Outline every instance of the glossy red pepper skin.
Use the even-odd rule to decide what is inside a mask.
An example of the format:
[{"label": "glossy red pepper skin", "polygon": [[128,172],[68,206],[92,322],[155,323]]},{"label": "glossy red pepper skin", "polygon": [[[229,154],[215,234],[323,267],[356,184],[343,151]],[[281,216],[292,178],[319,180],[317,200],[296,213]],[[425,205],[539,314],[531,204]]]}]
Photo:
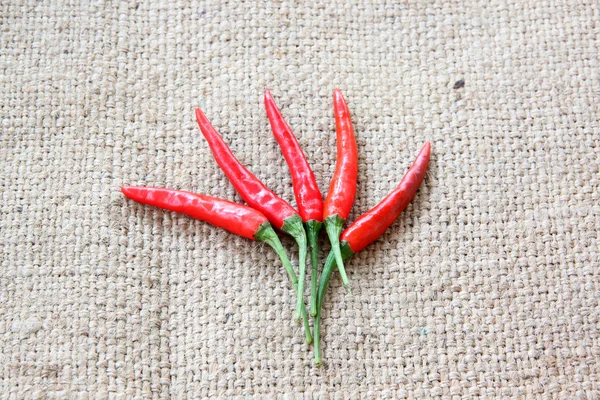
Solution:
[{"label": "glossy red pepper skin", "polygon": [[356,192],[358,168],[358,152],[349,110],[340,90],[335,88],[333,98],[336,127],[336,138],[337,148],[336,167],[324,205],[324,223],[344,286],[350,291],[349,281],[345,270],[341,253],[339,239],[345,221],[352,207]]},{"label": "glossy red pepper skin", "polygon": [[245,202],[255,209],[263,213],[274,226],[294,237],[299,247],[299,275],[298,298],[296,310],[296,319],[300,320],[302,309],[304,305],[303,301],[307,248],[306,232],[303,226],[301,217],[291,205],[279,197],[269,189],[254,175],[237,160],[229,148],[201,110],[196,108],[196,117],[200,128],[210,147],[216,161]]},{"label": "glossy red pepper skin", "polygon": [[201,110],[197,107],[196,112],[196,116],[199,126],[211,149],[214,157],[216,161],[245,202],[255,209],[263,213],[276,228],[282,229],[286,219],[297,214],[295,209],[288,203],[279,197],[262,183],[259,179],[240,163],[223,140],[221,136],[214,128],[210,122]]},{"label": "glossy red pepper skin", "polygon": [[[208,222],[215,226],[220,227],[240,236],[266,243],[273,248],[280,258],[291,281],[296,294],[300,293],[298,280],[293,268],[275,232],[265,216],[261,213],[249,207],[222,199],[195,193],[159,188],[125,186],[120,189],[125,196],[137,202],[184,214],[196,219]],[[306,307],[302,303],[300,312],[303,323],[307,343],[312,343],[313,339],[310,329]]]},{"label": "glossy red pepper skin", "polygon": [[336,142],[337,148],[336,167],[324,205],[324,218],[338,214],[341,219],[346,219],[352,208],[356,194],[358,167],[358,152],[349,110],[345,100],[340,90],[335,88],[333,99],[336,128]]},{"label": "glossy red pepper skin", "polygon": [[318,284],[318,236],[322,227],[323,217],[323,200],[313,172],[309,165],[297,139],[278,108],[269,90],[264,93],[264,104],[273,133],[281,149],[290,171],[292,178],[292,182],[299,212],[304,221],[310,250],[312,271],[311,276],[311,315],[316,314],[316,303]]},{"label": "glossy red pepper skin", "polygon": [[[345,262],[355,253],[363,249],[381,236],[388,227],[393,223],[414,197],[424,178],[430,158],[430,143],[426,142],[416,159],[396,188],[374,207],[355,220],[342,234],[340,248],[342,258]],[[319,284],[317,300],[317,312],[314,322],[315,362],[318,366],[322,363],[320,351],[320,316],[324,294],[336,263],[333,251],[327,256]]]},{"label": "glossy red pepper skin", "polygon": [[292,183],[299,212],[304,222],[315,220],[319,222],[323,222],[323,199],[315,178],[314,173],[309,165],[297,139],[290,127],[281,114],[269,90],[264,93],[264,102],[266,111],[272,130],[273,134],[279,145],[289,168],[292,178]]},{"label": "glossy red pepper skin", "polygon": [[408,205],[415,195],[425,175],[430,157],[430,144],[428,141],[421,150],[414,163],[407,172],[398,186],[374,207],[362,215],[349,226],[343,233],[340,238],[342,242],[347,242],[353,253],[360,251],[370,244],[383,234],[388,227],[393,223],[400,214]]},{"label": "glossy red pepper skin", "polygon": [[120,188],[125,196],[137,202],[185,214],[195,219],[202,220],[240,236],[255,240],[255,235],[263,224],[268,222],[267,218],[261,213],[249,207],[222,199],[194,193],[160,188],[125,186]]}]

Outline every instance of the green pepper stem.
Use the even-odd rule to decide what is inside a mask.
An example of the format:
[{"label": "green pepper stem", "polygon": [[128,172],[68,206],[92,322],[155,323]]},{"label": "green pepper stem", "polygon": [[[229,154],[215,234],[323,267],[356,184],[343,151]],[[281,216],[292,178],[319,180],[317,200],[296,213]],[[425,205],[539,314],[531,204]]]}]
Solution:
[{"label": "green pepper stem", "polygon": [[295,316],[297,320],[300,320],[302,311],[301,311],[304,306],[304,299],[303,301],[304,292],[306,269],[307,243],[306,235],[300,215],[295,214],[284,220],[284,224],[281,229],[292,236],[298,244],[299,250],[299,269],[298,284],[296,308],[296,312]]},{"label": "green pepper stem", "polygon": [[344,220],[337,214],[335,214],[326,218],[324,222],[327,233],[329,237],[332,249],[334,254],[338,269],[340,273],[342,279],[342,283],[350,294],[350,286],[349,282],[344,266],[340,248],[339,238],[343,228]]},{"label": "green pepper stem", "polygon": [[[269,223],[265,223],[259,227],[258,231],[254,235],[255,239],[265,243],[272,247],[279,256],[292,284],[294,291],[298,296],[299,290],[297,277],[291,264],[277,235]],[[313,338],[308,319],[308,314],[303,303],[300,311],[303,322],[307,344],[311,344],[313,342]]]},{"label": "green pepper stem", "polygon": [[320,315],[318,312],[314,319],[314,357],[315,365],[317,366],[321,366],[322,364],[321,352],[320,347]]},{"label": "green pepper stem", "polygon": [[[325,291],[327,287],[336,263],[333,251],[329,253],[327,258],[320,278],[317,299],[317,312],[314,321],[314,346],[315,362],[317,366],[322,364],[320,345],[320,325],[322,306]],[[354,254],[347,242],[343,241],[341,247],[341,254],[344,261],[350,258]]]},{"label": "green pepper stem", "polygon": [[308,242],[310,248],[311,268],[312,266],[311,277],[311,288],[310,311],[311,316],[315,317],[317,313],[317,304],[318,282],[318,236],[323,224],[316,220],[310,220],[305,223]]}]

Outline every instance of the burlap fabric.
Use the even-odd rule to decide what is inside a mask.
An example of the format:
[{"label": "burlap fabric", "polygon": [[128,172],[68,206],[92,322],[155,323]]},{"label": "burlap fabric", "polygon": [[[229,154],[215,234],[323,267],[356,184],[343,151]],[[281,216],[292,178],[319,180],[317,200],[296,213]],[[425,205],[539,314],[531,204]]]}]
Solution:
[{"label": "burlap fabric", "polygon": [[[45,1],[7,0],[0,4],[0,398],[4,399],[363,398],[600,398],[600,249],[599,4],[593,1],[483,1],[331,2]],[[217,166],[194,120],[193,107],[201,106],[241,161],[282,197],[293,203],[289,172],[270,130],[262,103],[263,89],[269,88],[298,137],[315,172],[322,191],[326,193],[336,160],[331,94],[336,86],[346,95],[355,125],[361,163],[357,196],[351,220],[372,206],[396,185],[426,139],[432,142],[432,161],[425,182],[409,208],[381,239],[347,262],[353,293],[347,296],[336,275],[326,298],[323,325],[324,368],[315,368],[300,326],[292,322],[294,295],[272,249],[188,218],[126,201],[118,190],[121,184],[164,186],[240,200]],[[283,239],[291,258],[298,253],[291,239]],[[324,235],[322,260],[329,249]]]}]

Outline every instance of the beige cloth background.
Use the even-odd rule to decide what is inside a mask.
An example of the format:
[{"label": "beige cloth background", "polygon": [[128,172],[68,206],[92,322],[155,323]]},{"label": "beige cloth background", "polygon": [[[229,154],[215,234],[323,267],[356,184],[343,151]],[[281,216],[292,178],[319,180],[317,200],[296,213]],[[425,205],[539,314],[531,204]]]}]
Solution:
[{"label": "beige cloth background", "polygon": [[[0,227],[0,394],[1,399],[182,398],[600,398],[600,245],[600,128],[598,124],[600,7],[596,1],[491,1],[325,2],[310,5],[290,2],[116,2],[8,0],[0,5],[0,195],[2,201]],[[347,263],[354,294],[347,296],[336,276],[325,304],[323,349],[327,366],[314,368],[312,349],[304,344],[301,328],[291,322],[294,297],[278,259],[269,248],[185,217],[127,202],[118,190],[121,184],[153,185],[190,190],[240,200],[216,165],[194,119],[193,108],[201,105],[240,159],[282,197],[293,202],[288,170],[269,128],[262,103],[263,89],[270,88],[308,156],[324,193],[334,169],[335,144],[331,94],[335,86],[343,89],[353,115],[360,154],[359,186],[351,221],[394,188],[426,139],[432,141],[433,155],[428,175],[411,206],[380,240]],[[297,254],[291,239],[283,240],[291,255]],[[329,249],[323,236],[323,258]]]}]

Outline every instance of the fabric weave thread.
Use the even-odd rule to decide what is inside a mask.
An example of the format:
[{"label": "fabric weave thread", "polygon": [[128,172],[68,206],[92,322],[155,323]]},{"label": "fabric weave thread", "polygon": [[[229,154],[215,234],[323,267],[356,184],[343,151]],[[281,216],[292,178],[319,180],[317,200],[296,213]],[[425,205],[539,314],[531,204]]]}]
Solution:
[{"label": "fabric weave thread", "polygon": [[[380,398],[600,398],[600,240],[600,129],[598,123],[600,6],[593,1],[364,1],[290,2],[88,1],[8,0],[0,9],[0,399],[332,398],[337,399]],[[292,324],[294,295],[276,255],[268,248],[188,218],[125,201],[118,188],[123,184],[164,186],[242,201],[216,165],[194,119],[194,108],[200,105],[239,158],[273,190],[294,205],[289,172],[270,130],[262,103],[263,90],[269,88],[304,149],[324,194],[334,169],[335,145],[332,90],[342,89],[353,117],[360,158],[357,198],[349,222],[374,205],[397,184],[425,141],[432,141],[432,161],[425,181],[411,205],[382,238],[346,263],[353,294],[347,297],[336,274],[324,305],[323,334],[324,369],[313,368],[312,349],[304,344],[301,326]],[[297,249],[290,238],[281,238],[294,261]],[[329,249],[323,234],[321,260]]]}]

